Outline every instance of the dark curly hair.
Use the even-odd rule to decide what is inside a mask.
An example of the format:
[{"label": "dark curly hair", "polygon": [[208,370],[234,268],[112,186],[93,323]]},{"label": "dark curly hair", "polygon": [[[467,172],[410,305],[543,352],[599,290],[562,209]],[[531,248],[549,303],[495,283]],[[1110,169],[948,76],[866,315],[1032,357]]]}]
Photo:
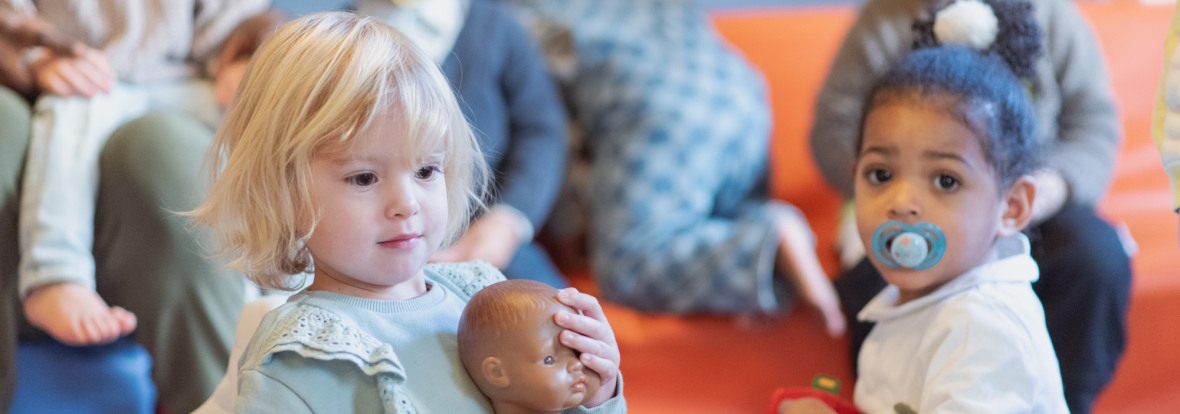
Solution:
[{"label": "dark curly hair", "polygon": [[[1044,53],[1040,26],[1036,22],[1032,4],[1026,0],[976,0],[989,6],[996,17],[998,25],[996,38],[991,47],[981,52],[998,54],[1005,62],[1013,73],[1020,78],[1029,78],[1033,76],[1035,62]],[[913,49],[919,49],[944,46],[937,38],[933,30],[934,22],[932,18],[915,22],[912,26],[914,36]],[[951,1],[935,6],[928,15],[933,16],[955,2]]]},{"label": "dark curly hair", "polygon": [[873,109],[887,103],[905,101],[920,105],[931,105],[949,112],[983,139],[982,145],[988,162],[992,165],[1003,188],[1010,185],[1020,176],[1032,172],[1040,163],[1040,150],[1036,134],[1036,114],[1027,89],[1021,78],[1031,78],[1034,73],[1034,65],[1042,52],[1042,36],[1034,18],[1031,4],[1024,0],[981,0],[992,7],[1000,26],[995,41],[987,50],[979,51],[966,47],[941,45],[934,36],[931,23],[919,22],[914,25],[916,33],[915,48],[878,80],[865,103],[857,149],[863,144],[864,121]]}]

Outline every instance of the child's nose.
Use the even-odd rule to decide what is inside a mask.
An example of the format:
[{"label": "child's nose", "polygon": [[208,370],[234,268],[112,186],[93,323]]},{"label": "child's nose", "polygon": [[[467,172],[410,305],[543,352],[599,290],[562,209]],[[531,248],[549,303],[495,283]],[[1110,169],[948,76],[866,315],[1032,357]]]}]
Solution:
[{"label": "child's nose", "polygon": [[920,208],[917,202],[915,189],[910,184],[900,183],[894,186],[890,199],[888,207],[888,213],[891,219],[905,219],[918,216],[920,212]]},{"label": "child's nose", "polygon": [[388,192],[385,211],[386,218],[403,218],[415,215],[420,210],[420,205],[411,185],[403,183],[392,183]]}]

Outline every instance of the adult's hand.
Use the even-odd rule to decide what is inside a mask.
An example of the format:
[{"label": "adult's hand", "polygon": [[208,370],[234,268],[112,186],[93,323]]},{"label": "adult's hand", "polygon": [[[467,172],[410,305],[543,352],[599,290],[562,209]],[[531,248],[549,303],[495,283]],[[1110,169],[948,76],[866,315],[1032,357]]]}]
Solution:
[{"label": "adult's hand", "polygon": [[1058,213],[1069,198],[1069,187],[1063,176],[1057,170],[1047,169],[1042,169],[1031,174],[1035,185],[1035,195],[1033,203],[1031,224],[1038,224]]},{"label": "adult's hand", "polygon": [[36,86],[41,92],[65,96],[77,96],[92,97],[100,93],[109,92],[115,84],[116,78],[105,55],[100,51],[83,45],[73,54],[63,54],[48,48],[38,50],[39,56],[34,57],[29,65]]},{"label": "adult's hand", "polygon": [[459,262],[477,260],[485,261],[495,267],[502,269],[509,263],[522,242],[516,235],[518,217],[507,211],[493,208],[473,222],[465,233],[448,248],[435,253],[431,260],[437,262]]}]

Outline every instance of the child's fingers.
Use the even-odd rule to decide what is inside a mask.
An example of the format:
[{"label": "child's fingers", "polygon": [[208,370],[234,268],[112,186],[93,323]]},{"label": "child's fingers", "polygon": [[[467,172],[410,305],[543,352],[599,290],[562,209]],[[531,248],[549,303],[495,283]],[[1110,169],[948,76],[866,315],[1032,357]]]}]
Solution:
[{"label": "child's fingers", "polygon": [[604,382],[616,377],[618,373],[618,366],[616,362],[609,359],[601,357],[588,353],[584,353],[580,355],[579,359],[585,367],[590,369],[599,374]]},{"label": "child's fingers", "polygon": [[[620,353],[618,350],[617,345],[592,338],[567,329],[561,333],[560,338],[561,343],[570,348],[578,351],[581,355],[584,364],[598,372],[606,379],[613,378],[613,368],[605,370],[594,369],[595,365],[600,367],[604,364],[592,361],[599,359],[610,361],[612,367],[617,367],[620,360]],[[586,364],[586,357],[591,357],[592,363]]]},{"label": "child's fingers", "polygon": [[558,313],[555,317],[555,322],[561,327],[602,342],[610,344],[615,343],[613,332],[610,327],[606,322],[583,315],[563,311]]},{"label": "child's fingers", "polygon": [[585,315],[592,318],[606,323],[606,318],[601,306],[597,299],[593,296],[580,292],[574,287],[559,290],[558,297],[561,302],[580,311]]}]

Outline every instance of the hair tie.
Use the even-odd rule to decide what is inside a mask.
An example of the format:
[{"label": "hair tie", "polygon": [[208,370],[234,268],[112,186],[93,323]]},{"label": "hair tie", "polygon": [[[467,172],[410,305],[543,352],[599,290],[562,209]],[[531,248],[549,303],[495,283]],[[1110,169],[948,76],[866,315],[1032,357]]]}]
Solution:
[{"label": "hair tie", "polygon": [[986,51],[995,41],[998,31],[998,20],[992,8],[987,4],[978,0],[956,0],[940,10],[934,15],[933,32],[935,37],[942,45],[952,45],[965,46],[981,51]]}]

